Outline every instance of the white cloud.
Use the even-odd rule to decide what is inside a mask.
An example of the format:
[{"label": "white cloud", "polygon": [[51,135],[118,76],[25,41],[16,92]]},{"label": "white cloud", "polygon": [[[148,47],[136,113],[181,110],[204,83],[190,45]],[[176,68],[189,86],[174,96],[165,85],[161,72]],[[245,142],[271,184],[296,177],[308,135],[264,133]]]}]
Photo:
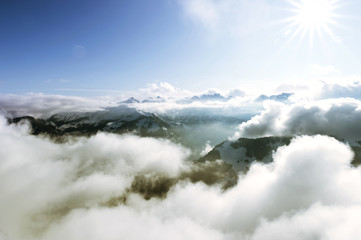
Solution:
[{"label": "white cloud", "polygon": [[229,91],[228,96],[231,97],[242,97],[246,95],[246,94],[243,90],[239,89],[233,89]]},{"label": "white cloud", "polygon": [[177,2],[184,8],[184,10],[186,15],[190,18],[196,22],[200,22],[206,26],[209,27],[214,27],[218,25],[220,14],[218,7],[219,7],[216,1],[212,0],[181,0]]},{"label": "white cloud", "polygon": [[150,177],[154,176],[177,177],[181,172],[188,169],[184,162],[188,155],[189,151],[166,140],[158,140],[150,138],[141,138],[134,136],[120,136],[108,134],[98,134],[88,139],[82,138],[63,144],[56,144],[44,139],[28,135],[26,125],[20,126],[9,126],[5,124],[6,120],[0,117],[0,136],[1,142],[0,159],[0,188],[2,192],[0,199],[0,230],[11,239],[29,239],[45,229],[59,218],[66,215],[74,209],[81,208],[91,208],[126,193],[132,182],[135,175],[140,174]]},{"label": "white cloud", "polygon": [[[28,115],[41,118],[46,118],[58,113],[65,112],[86,112],[102,110],[108,107],[116,107],[123,101],[133,96],[140,101],[147,100],[155,100],[145,102],[129,104],[129,107],[133,107],[141,111],[157,113],[180,114],[192,111],[197,114],[206,115],[242,116],[242,118],[247,118],[261,109],[260,103],[251,104],[255,96],[249,96],[240,89],[233,89],[229,91],[224,91],[217,89],[211,89],[201,92],[192,92],[177,88],[166,82],[148,84],[147,88],[140,89],[138,92],[127,93],[126,95],[90,98],[58,95],[48,95],[40,93],[32,93],[25,95],[0,95],[0,113],[9,117],[15,117]],[[229,99],[213,99],[194,101],[190,99],[194,96],[200,96],[204,94],[219,94],[225,97],[233,97]]]},{"label": "white cloud", "polygon": [[215,147],[210,145],[210,141],[207,141],[202,150],[200,154],[200,156],[204,156],[211,151],[211,150]]},{"label": "white cloud", "polygon": [[213,33],[224,33],[237,36],[246,35],[258,29],[262,28],[269,23],[269,21],[271,10],[269,3],[264,0],[222,0],[224,1],[216,0],[181,0],[177,2],[181,5],[186,16],[195,22],[203,25]]},{"label": "white cloud", "polygon": [[316,100],[322,99],[337,98],[350,98],[361,99],[361,79],[358,77],[335,77],[323,76],[318,80],[312,80],[312,82],[303,81],[306,82],[302,85],[298,84],[282,84],[276,88],[276,93],[286,92],[290,92],[294,93],[293,100],[296,101],[307,99]]},{"label": "white cloud", "polygon": [[61,112],[70,112],[81,111],[79,112],[101,110],[102,108],[109,107],[118,105],[114,102],[110,101],[106,98],[85,98],[72,96],[54,95],[47,95],[39,93],[38,94],[32,93],[34,94],[20,95],[9,95],[11,94],[1,95],[0,93],[0,112],[7,115],[14,116],[20,116],[29,115],[37,117],[48,117],[54,114]]},{"label": "white cloud", "polygon": [[[182,111],[196,111],[193,113],[199,113],[211,115],[219,115],[240,117],[246,120],[251,115],[259,113],[262,109],[262,103],[255,101],[259,95],[264,94],[295,93],[290,98],[291,102],[303,101],[306,99],[324,99],[346,97],[351,97],[356,99],[360,99],[361,93],[361,84],[358,78],[350,78],[349,80],[341,79],[333,81],[317,81],[312,85],[306,86],[282,85],[273,92],[259,92],[258,95],[251,94],[240,89],[222,90],[213,88],[200,92],[193,92],[177,88],[166,82],[148,84],[148,87],[141,89],[137,92],[128,93],[115,96],[109,96],[92,98],[57,95],[48,95],[40,93],[32,93],[25,95],[20,95],[0,94],[0,112],[11,117],[28,115],[45,118],[57,113],[64,112],[74,112],[95,111],[118,106],[120,102],[125,100],[130,97],[134,97],[139,100],[153,99],[154,102],[151,101],[131,104],[129,106],[146,112],[163,113],[167,113],[171,114],[176,113],[182,114]],[[204,100],[189,100],[194,96],[201,96],[205,94],[207,95],[218,94],[222,95],[225,99],[219,99],[211,98]]]},{"label": "white cloud", "polygon": [[[318,136],[314,137],[306,137],[295,139],[290,146],[279,149],[276,154],[274,163],[268,165],[254,164],[247,175],[241,177],[237,186],[227,192],[222,193],[216,188],[208,188],[200,184],[192,185],[178,186],[157,209],[158,214],[175,217],[181,214],[197,220],[201,223],[206,222],[211,228],[231,235],[230,239],[251,239],[254,231],[261,232],[265,221],[272,223],[278,221],[285,216],[292,217],[303,213],[318,203],[328,206],[348,206],[359,205],[361,199],[359,193],[354,194],[354,189],[361,180],[360,170],[351,168],[348,164],[352,157],[352,153],[348,147],[328,137]],[[277,232],[280,236],[289,234],[288,229],[280,227]],[[312,236],[312,226],[306,226],[305,231],[311,234],[306,236]],[[356,226],[349,226],[355,230]],[[342,215],[347,213],[341,211]],[[329,231],[327,228],[322,231]],[[317,220],[317,215],[313,217]]]},{"label": "white cloud", "polygon": [[[129,193],[127,190],[136,174],[176,177],[187,166],[185,160],[189,153],[186,149],[169,141],[108,134],[99,134],[93,137],[77,139],[64,144],[55,144],[46,139],[28,135],[25,126],[7,126],[3,118],[0,118],[0,136],[2,148],[0,148],[0,227],[4,240],[35,239],[41,240],[72,239],[152,239],[265,239],[356,239],[360,237],[358,223],[360,219],[361,195],[359,191],[354,191],[361,185],[361,169],[349,166],[353,154],[348,146],[332,138],[323,136],[299,137],[293,140],[289,146],[279,148],[274,155],[274,162],[269,164],[254,163],[247,174],[241,175],[236,186],[226,191],[222,190],[218,185],[208,186],[202,183],[192,183],[186,180],[178,183],[170,190],[165,198],[154,198],[146,200],[136,193]],[[126,199],[121,198],[125,193]]]},{"label": "white cloud", "polygon": [[361,82],[359,78],[353,78],[349,79],[342,79],[339,81],[329,82],[323,81],[319,92],[317,97],[323,99],[330,98],[351,97],[357,99],[361,99]]},{"label": "white cloud", "polygon": [[304,101],[288,105],[282,103],[272,102],[265,103],[265,110],[248,121],[243,123],[239,127],[239,132],[236,133],[235,137],[256,137],[276,135],[290,136],[308,134],[325,134],[349,140],[361,140],[361,129],[360,125],[361,117],[361,101],[353,99],[328,99],[330,100],[312,101]]},{"label": "white cloud", "polygon": [[313,64],[311,67],[311,74],[318,75],[328,75],[334,73],[339,73],[339,69],[338,71],[335,66],[330,65],[326,66],[322,66],[317,64]]},{"label": "white cloud", "polygon": [[347,240],[358,239],[361,237],[360,231],[358,231],[356,226],[360,219],[361,210],[360,205],[348,206],[326,206],[319,204],[315,204],[315,205],[303,212],[289,216],[283,216],[275,221],[272,222],[264,221],[255,233],[252,239],[255,240],[268,239],[272,240],[285,239],[299,240],[308,239],[325,239],[334,240],[343,239]]},{"label": "white cloud", "polygon": [[[141,88],[139,97],[144,98],[151,97],[155,97],[159,96],[165,98],[177,98],[189,96],[192,94],[191,92],[177,88],[167,82],[161,82],[159,83],[151,83],[147,85],[147,88]],[[135,94],[138,95],[139,93]]]},{"label": "white cloud", "polygon": [[[205,91],[199,92],[193,92],[177,88],[166,82],[159,83],[154,83],[148,84],[148,87],[140,89],[139,93],[134,93],[132,96],[140,100],[152,99],[157,101],[151,102],[153,101],[130,104],[130,106],[146,112],[165,113],[173,114],[174,113],[181,114],[182,109],[186,111],[194,110],[194,113],[200,113],[204,111],[201,115],[205,115],[207,112],[211,115],[217,114],[232,115],[247,115],[247,116],[260,110],[259,103],[251,104],[255,97],[247,95],[245,92],[240,89],[222,90],[214,88],[211,88]],[[212,95],[214,94],[219,94],[226,98],[231,97],[225,101],[225,99],[210,99],[202,101],[198,101],[190,100],[193,96]],[[162,98],[157,100],[158,96]]]}]

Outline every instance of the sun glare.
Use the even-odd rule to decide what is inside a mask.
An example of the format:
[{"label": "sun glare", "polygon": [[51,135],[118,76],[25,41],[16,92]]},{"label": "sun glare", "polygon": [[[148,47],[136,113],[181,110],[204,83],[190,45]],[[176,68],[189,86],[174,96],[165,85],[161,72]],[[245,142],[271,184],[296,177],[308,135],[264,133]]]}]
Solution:
[{"label": "sun glare", "polygon": [[295,14],[290,18],[286,20],[291,22],[291,27],[296,26],[296,30],[293,35],[294,38],[297,34],[301,34],[303,39],[307,35],[309,35],[309,39],[312,44],[315,33],[322,39],[324,33],[328,34],[329,36],[334,37],[334,35],[330,27],[332,25],[336,24],[334,19],[336,15],[334,12],[337,7],[337,0],[299,0],[297,1],[292,0],[288,1],[295,7],[291,10]]}]

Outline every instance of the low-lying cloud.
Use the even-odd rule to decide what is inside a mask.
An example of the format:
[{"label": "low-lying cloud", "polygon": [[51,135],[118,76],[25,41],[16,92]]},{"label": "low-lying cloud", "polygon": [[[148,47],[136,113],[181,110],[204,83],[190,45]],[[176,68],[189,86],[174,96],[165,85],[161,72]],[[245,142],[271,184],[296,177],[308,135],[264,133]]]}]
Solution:
[{"label": "low-lying cloud", "polygon": [[[238,183],[232,188],[225,190],[217,183],[210,185],[187,178],[170,184],[166,194],[160,197],[146,197],[139,190],[131,191],[135,179],[146,182],[152,177],[159,180],[180,178],[194,166],[186,161],[190,153],[186,148],[161,139],[143,138],[128,135],[98,134],[90,138],[76,138],[62,144],[56,144],[47,139],[29,135],[26,125],[7,125],[5,120],[1,117],[0,128],[1,147],[0,152],[0,235],[4,240],[37,239],[43,240],[70,239],[169,239],[351,239],[360,239],[358,223],[361,215],[361,194],[356,190],[361,183],[361,169],[349,166],[353,155],[350,147],[332,138],[324,136],[307,136],[295,138],[290,145],[279,148],[274,155],[274,162],[268,164],[254,163],[248,173],[239,176]],[[157,187],[157,180],[149,183],[153,189]],[[209,166],[208,171],[215,169]]]},{"label": "low-lying cloud", "polygon": [[72,96],[54,95],[46,95],[41,93],[39,94],[17,95],[9,95],[11,94],[1,95],[0,93],[0,113],[9,117],[16,117],[28,115],[45,118],[57,113],[64,112],[77,112],[94,111],[101,110],[107,107],[117,106],[116,103],[106,98],[94,98],[94,99],[79,97]]},{"label": "low-lying cloud", "polygon": [[307,135],[322,134],[329,135],[348,140],[360,140],[361,132],[361,102],[354,99],[331,99],[320,101],[307,101],[291,104],[285,104],[277,102],[268,102],[265,106],[265,110],[248,121],[243,123],[239,127],[239,131],[235,134],[234,138],[243,137],[250,137],[252,138],[266,136],[282,136]]},{"label": "low-lying cloud", "polygon": [[93,207],[112,198],[122,196],[132,184],[135,175],[141,174],[148,177],[155,176],[161,176],[171,178],[177,177],[181,171],[186,171],[187,167],[184,162],[189,154],[188,150],[172,143],[167,140],[148,138],[144,138],[128,135],[123,136],[101,133],[89,138],[79,138],[63,144],[56,144],[47,139],[28,135],[28,129],[27,125],[15,126],[8,126],[5,119],[1,118],[0,129],[1,141],[0,160],[0,187],[1,191],[0,204],[1,213],[0,222],[0,231],[10,231],[9,239],[31,239],[27,235],[31,233],[40,233],[48,223],[70,213],[72,209]]},{"label": "low-lying cloud", "polygon": [[[319,81],[311,86],[301,86],[283,85],[273,91],[263,92],[246,92],[240,89],[223,90],[217,89],[211,89],[201,92],[193,92],[177,88],[166,82],[149,84],[147,88],[140,89],[138,92],[126,93],[116,96],[107,96],[92,98],[71,96],[55,95],[47,95],[42,93],[22,95],[0,94],[0,113],[8,117],[18,117],[28,115],[40,118],[47,118],[55,114],[65,112],[88,112],[104,110],[124,104],[136,109],[147,112],[170,115],[170,116],[195,113],[199,115],[206,115],[210,116],[215,115],[237,117],[241,119],[248,119],[262,110],[262,101],[266,100],[275,96],[290,95],[287,101],[289,103],[308,100],[309,101],[347,97],[356,99],[360,99],[361,87],[360,82],[356,79],[351,79],[332,82]],[[135,98],[133,102],[125,101],[131,97]]]}]

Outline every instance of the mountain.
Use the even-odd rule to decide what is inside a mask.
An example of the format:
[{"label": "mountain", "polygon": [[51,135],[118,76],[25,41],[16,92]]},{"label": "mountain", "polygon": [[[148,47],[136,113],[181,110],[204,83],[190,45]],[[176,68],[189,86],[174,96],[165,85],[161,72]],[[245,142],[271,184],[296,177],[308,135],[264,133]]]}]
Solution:
[{"label": "mountain", "polygon": [[[273,153],[281,146],[288,145],[293,137],[273,137],[267,137],[252,139],[244,138],[240,138],[236,141],[232,141],[228,140],[221,143],[216,146],[207,154],[203,157],[199,159],[200,162],[211,161],[219,160],[220,159],[226,163],[232,165],[233,170],[237,172],[244,172],[248,170],[251,164],[255,161],[263,162],[264,163],[268,163],[273,161]],[[355,154],[352,164],[355,166],[361,165],[361,142],[358,142],[351,146],[351,147]]]},{"label": "mountain", "polygon": [[[233,172],[244,172],[248,170],[250,166],[254,161],[258,161],[266,163],[273,161],[273,153],[278,147],[289,144],[292,138],[288,136],[278,137],[266,137],[253,139],[241,138],[235,141],[222,141],[234,133],[235,127],[239,125],[243,120],[237,117],[223,116],[219,113],[215,115],[214,113],[191,110],[177,113],[160,115],[131,108],[124,104],[122,104],[117,107],[113,107],[102,110],[90,112],[65,112],[56,114],[46,119],[35,118],[30,116],[26,116],[8,119],[9,124],[25,121],[29,122],[32,134],[37,135],[42,134],[50,137],[57,141],[62,142],[67,140],[68,136],[90,136],[100,132],[107,132],[119,134],[127,133],[145,137],[156,137],[165,138],[185,146],[191,150],[192,154],[190,158],[202,163],[220,160],[231,167]],[[361,141],[356,141],[338,140],[348,143],[351,147],[355,154],[352,164],[356,166],[361,165]],[[217,145],[203,157],[199,158],[202,153],[206,143],[212,145],[219,143],[221,143]]]},{"label": "mountain", "polygon": [[37,119],[31,116],[23,116],[25,117],[20,117],[12,118],[8,119],[8,123],[10,124],[14,123],[15,124],[19,123],[23,121],[27,121],[30,124],[31,128],[31,134],[36,135],[38,135],[44,133],[49,133],[56,134],[57,132],[57,128],[45,120],[43,119]]},{"label": "mountain", "polygon": [[169,138],[174,137],[174,134],[168,130],[170,128],[169,124],[156,114],[143,112],[126,106],[127,105],[119,105],[118,107],[108,108],[107,109],[93,112],[80,112],[62,113],[56,114],[47,119],[36,119],[33,117],[27,116],[9,119],[9,123],[17,123],[23,120],[27,120],[30,124],[32,129],[32,135],[45,134],[54,137],[62,137],[67,135],[78,136],[89,136],[95,134],[100,131],[115,133],[130,133],[142,136],[162,137]]},{"label": "mountain", "polygon": [[122,103],[128,104],[131,103],[139,103],[141,102],[133,97],[131,97],[126,100],[121,102]]},{"label": "mountain", "polygon": [[262,101],[269,100],[273,100],[283,102],[287,101],[293,94],[294,93],[280,93],[282,94],[268,96],[264,95],[260,95],[256,100],[257,101],[264,102]]},{"label": "mountain", "polygon": [[215,100],[219,100],[224,101],[228,99],[222,96],[222,95],[218,93],[213,93],[215,94],[203,94],[199,96],[194,96],[190,99],[194,100],[203,101]]},{"label": "mountain", "polygon": [[[245,120],[239,116],[235,117],[225,115],[221,112],[196,109],[181,109],[176,111],[166,112],[161,115],[138,110],[123,103],[116,107],[110,107],[103,110],[88,112],[62,112],[45,119],[36,118],[29,116],[8,119],[9,123],[18,123],[22,121],[29,121],[33,134],[37,135],[41,134],[49,136],[58,141],[65,141],[68,136],[90,136],[100,132],[107,132],[119,134],[128,133],[140,136],[166,138],[178,143],[180,143],[192,150],[192,158],[198,159],[204,146],[207,142],[214,145],[222,141],[229,136],[233,134],[236,127]],[[132,98],[128,102],[136,102],[136,99]]]},{"label": "mountain", "polygon": [[208,161],[214,161],[218,159],[222,159],[225,162],[231,165],[234,170],[238,172],[241,171],[247,171],[251,163],[255,161],[261,161],[267,163],[272,161],[272,154],[278,147],[290,144],[291,137],[265,137],[255,139],[241,138],[235,141],[230,141],[228,140],[221,143],[216,146],[206,155],[200,159],[201,162]]}]

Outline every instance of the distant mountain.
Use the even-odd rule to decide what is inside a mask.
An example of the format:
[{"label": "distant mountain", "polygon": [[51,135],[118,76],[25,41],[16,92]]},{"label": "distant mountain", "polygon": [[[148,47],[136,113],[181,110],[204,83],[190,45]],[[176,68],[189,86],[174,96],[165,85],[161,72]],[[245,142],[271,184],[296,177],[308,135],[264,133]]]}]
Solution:
[{"label": "distant mountain", "polygon": [[[245,120],[240,117],[225,116],[218,112],[209,112],[208,110],[190,109],[183,109],[175,111],[170,111],[161,115],[142,111],[129,107],[127,104],[123,103],[116,107],[111,107],[103,110],[90,112],[67,112],[59,113],[45,119],[36,118],[29,116],[8,119],[9,123],[18,123],[22,121],[27,121],[31,124],[32,134],[37,135],[41,134],[49,136],[58,141],[66,141],[68,136],[90,136],[100,132],[107,132],[119,134],[128,133],[140,136],[166,138],[184,145],[192,150],[192,158],[198,159],[206,142],[213,144],[218,143],[234,133],[234,129]],[[133,102],[136,100],[131,98],[128,102]]]},{"label": "distant mountain", "polygon": [[120,106],[99,111],[91,112],[80,112],[62,113],[56,114],[47,119],[37,119],[27,116],[11,119],[9,119],[9,123],[17,123],[23,120],[29,121],[31,125],[33,134],[45,134],[54,137],[61,137],[65,135],[88,136],[95,134],[100,131],[115,133],[130,133],[142,136],[162,137],[169,138],[173,137],[175,135],[167,129],[170,128],[169,124],[156,114],[142,112],[124,105],[120,105]]},{"label": "distant mountain", "polygon": [[294,94],[292,93],[283,93],[281,94],[268,96],[266,95],[261,95],[255,100],[258,101],[273,100],[282,102],[285,101],[289,100],[289,96],[290,97]]},{"label": "distant mountain", "polygon": [[133,97],[131,97],[126,100],[121,102],[122,103],[128,104],[131,103],[137,103],[141,102]]},{"label": "distant mountain", "polygon": [[219,100],[224,101],[228,99],[226,98],[220,94],[219,93],[215,93],[213,94],[205,94],[198,96],[194,96],[190,99],[195,100],[205,101],[214,100]]}]

